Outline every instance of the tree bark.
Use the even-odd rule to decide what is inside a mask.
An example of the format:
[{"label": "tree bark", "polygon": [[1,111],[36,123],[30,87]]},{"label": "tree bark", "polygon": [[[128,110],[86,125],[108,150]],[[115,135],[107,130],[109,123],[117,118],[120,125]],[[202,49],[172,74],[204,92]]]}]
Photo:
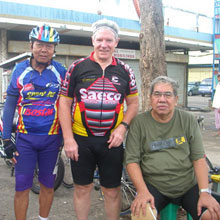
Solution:
[{"label": "tree bark", "polygon": [[164,29],[164,22],[162,2],[161,0],[139,0],[140,14],[141,23],[140,42],[140,50],[141,54],[140,63],[140,68],[142,83],[141,90],[142,98],[141,96],[142,102],[142,111],[145,111],[150,108],[149,97],[149,90],[151,81],[155,78],[160,75],[167,75],[167,72],[165,58],[165,52]]}]

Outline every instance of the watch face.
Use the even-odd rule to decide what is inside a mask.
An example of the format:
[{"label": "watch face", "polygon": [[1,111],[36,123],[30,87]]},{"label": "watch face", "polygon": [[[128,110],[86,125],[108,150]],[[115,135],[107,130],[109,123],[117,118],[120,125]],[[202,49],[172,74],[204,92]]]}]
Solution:
[{"label": "watch face", "polygon": [[204,192],[208,192],[207,193],[211,194],[211,189],[207,188],[208,189],[202,189],[201,188],[200,193]]}]

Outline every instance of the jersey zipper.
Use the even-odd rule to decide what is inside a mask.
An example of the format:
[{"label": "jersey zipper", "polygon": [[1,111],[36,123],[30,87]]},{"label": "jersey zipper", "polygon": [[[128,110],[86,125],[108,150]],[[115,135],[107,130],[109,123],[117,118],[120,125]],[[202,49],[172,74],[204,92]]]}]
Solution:
[{"label": "jersey zipper", "polygon": [[101,125],[102,120],[103,106],[103,102],[104,88],[104,81],[105,75],[105,71],[104,69],[102,74],[103,84],[103,88],[102,92],[103,92],[101,103],[100,116],[100,127]]}]

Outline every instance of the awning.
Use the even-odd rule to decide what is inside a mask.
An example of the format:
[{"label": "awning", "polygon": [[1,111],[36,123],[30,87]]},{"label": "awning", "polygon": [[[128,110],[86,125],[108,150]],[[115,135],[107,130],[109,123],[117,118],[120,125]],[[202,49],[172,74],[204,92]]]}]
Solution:
[{"label": "awning", "polygon": [[17,62],[22,61],[22,60],[27,58],[31,56],[31,53],[30,52],[26,52],[22,54],[21,54],[9,59],[4,61],[1,63],[0,64],[0,68],[7,69],[12,69],[15,65]]}]

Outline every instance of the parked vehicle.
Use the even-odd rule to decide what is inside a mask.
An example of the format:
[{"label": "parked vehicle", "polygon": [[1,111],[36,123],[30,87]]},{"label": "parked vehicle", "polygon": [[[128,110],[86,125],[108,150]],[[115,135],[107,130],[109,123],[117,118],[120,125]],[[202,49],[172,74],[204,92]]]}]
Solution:
[{"label": "parked vehicle", "polygon": [[190,96],[195,95],[199,95],[199,88],[200,82],[198,81],[196,82],[188,82],[188,87],[187,94]]},{"label": "parked vehicle", "polygon": [[201,84],[199,86],[199,94],[202,96],[208,95],[211,96],[212,94],[212,78],[207,78],[203,80],[202,80]]}]

